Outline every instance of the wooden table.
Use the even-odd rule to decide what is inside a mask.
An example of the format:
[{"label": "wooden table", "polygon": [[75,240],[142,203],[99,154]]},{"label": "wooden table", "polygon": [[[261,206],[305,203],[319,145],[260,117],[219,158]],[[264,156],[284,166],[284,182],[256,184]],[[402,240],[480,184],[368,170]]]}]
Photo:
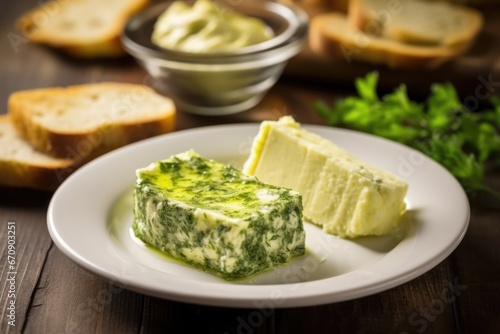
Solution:
[{"label": "wooden table", "polygon": [[[443,262],[425,274],[407,283],[387,291],[355,300],[319,306],[275,310],[260,316],[257,309],[234,309],[194,305],[155,298],[126,290],[80,268],[59,251],[50,238],[46,224],[47,209],[52,193],[23,189],[0,188],[0,287],[0,333],[202,333],[500,333],[500,203],[492,201],[479,201],[472,203],[472,213],[468,232],[459,247]],[[19,40],[12,44],[13,21],[19,14],[37,4],[33,1],[17,2],[2,7],[0,14],[0,98],[3,108],[0,113],[7,112],[6,102],[9,94],[21,89],[104,81],[142,83],[147,74],[130,58],[117,61],[78,61],[60,55],[48,49]],[[275,119],[282,114],[292,114],[299,122],[323,124],[323,120],[316,115],[310,105],[319,98],[327,102],[350,91],[284,76],[270,92],[261,104],[249,111],[228,117],[201,117],[178,112],[177,130],[223,123],[258,122],[265,119]],[[8,279],[7,240],[8,222],[15,222],[16,236],[15,327],[8,324],[8,295],[10,284]],[[495,189],[500,190],[500,173],[491,171],[486,176]],[[453,301],[442,299],[451,289],[457,295]],[[256,319],[263,319],[255,326],[249,326]]]}]

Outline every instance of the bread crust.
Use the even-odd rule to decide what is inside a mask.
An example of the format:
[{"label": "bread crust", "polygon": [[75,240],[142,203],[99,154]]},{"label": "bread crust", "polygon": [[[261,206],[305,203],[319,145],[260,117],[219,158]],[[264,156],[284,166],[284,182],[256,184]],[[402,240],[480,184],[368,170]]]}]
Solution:
[{"label": "bread crust", "polygon": [[296,6],[300,8],[311,18],[317,15],[333,11],[347,13],[348,6],[350,1],[348,0],[277,0],[285,5],[292,6]]},{"label": "bread crust", "polygon": [[104,32],[100,35],[92,39],[85,39],[72,36],[67,38],[63,38],[52,30],[47,28],[44,23],[51,19],[58,18],[58,9],[61,6],[75,6],[71,1],[63,0],[51,0],[46,2],[40,3],[38,7],[24,14],[16,20],[16,25],[26,38],[33,42],[48,45],[65,53],[75,57],[84,58],[111,58],[123,56],[126,54],[120,40],[121,33],[128,19],[134,14],[138,12],[149,4],[149,0],[123,0],[129,2],[128,7],[122,12],[116,14],[113,20],[111,28]]},{"label": "bread crust", "polygon": [[[14,155],[10,155],[7,153],[0,154],[0,186],[23,187],[44,190],[54,190],[75,170],[81,165],[78,162],[71,159],[59,159],[47,157],[44,161],[39,161],[35,155],[40,155],[44,153],[34,152],[28,154],[22,159],[18,158]],[[4,140],[9,141],[10,149],[15,150],[32,151],[30,144],[18,136],[8,115],[0,115],[0,133],[5,136]]]},{"label": "bread crust", "polygon": [[[13,93],[9,98],[9,113],[12,117],[12,121],[21,135],[33,146],[45,153],[52,156],[62,158],[68,158],[84,162],[88,161],[97,156],[127,144],[140,140],[173,131],[175,127],[175,119],[176,113],[175,106],[171,100],[156,93],[151,89],[141,85],[110,83],[101,83],[72,86],[30,90]],[[108,120],[90,127],[83,124],[81,129],[69,129],[62,126],[55,128],[44,123],[35,115],[37,111],[33,110],[33,103],[38,101],[33,97],[43,95],[45,99],[50,99],[55,96],[62,96],[69,101],[78,101],[78,96],[87,94],[89,90],[105,92],[113,91],[125,93],[140,92],[144,98],[154,98],[162,102],[162,109],[152,111],[149,116],[135,117],[129,120],[119,119]],[[71,108],[66,111],[71,118]],[[85,107],[92,108],[92,104]],[[108,102],[112,105],[113,101]]]},{"label": "bread crust", "polygon": [[43,190],[53,191],[70,175],[79,167],[71,165],[58,167],[59,168],[32,165],[14,161],[4,161],[0,159],[0,186],[5,186],[23,188],[29,188]]},{"label": "bread crust", "polygon": [[468,45],[461,45],[460,47],[428,46],[407,45],[399,42],[369,35],[351,26],[346,16],[339,13],[327,13],[315,17],[310,23],[309,38],[310,47],[314,51],[326,57],[344,57],[348,63],[352,60],[362,61],[377,64],[384,64],[392,68],[424,68],[431,69],[439,66],[467,49]]},{"label": "bread crust", "polygon": [[[482,15],[479,11],[453,2],[439,2],[412,0],[403,1],[401,0],[387,0],[386,4],[381,7],[373,4],[372,0],[350,0],[348,10],[348,20],[351,26],[363,32],[390,39],[403,43],[413,44],[438,45],[460,48],[466,48],[480,31],[484,23]],[[429,37],[423,26],[417,26],[413,23],[407,23],[409,18],[408,16],[413,14],[412,9],[418,8],[422,11],[428,11],[426,16],[431,20],[436,20],[436,17],[430,17],[431,10],[437,11],[438,13],[445,12],[449,15],[454,12],[453,21],[459,17],[464,19],[467,22],[466,29],[460,29],[458,33],[454,28],[452,33],[446,30],[446,25],[452,22],[448,19],[443,19],[439,16],[440,24],[444,25],[441,39],[437,40]],[[392,22],[401,15],[402,22],[394,24]],[[408,6],[415,6],[410,8],[405,8]]]}]

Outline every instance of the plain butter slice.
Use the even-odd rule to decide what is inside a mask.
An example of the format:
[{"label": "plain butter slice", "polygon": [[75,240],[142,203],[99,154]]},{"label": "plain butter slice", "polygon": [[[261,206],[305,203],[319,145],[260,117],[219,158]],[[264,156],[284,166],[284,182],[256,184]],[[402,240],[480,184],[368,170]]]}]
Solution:
[{"label": "plain butter slice", "polygon": [[330,141],[304,129],[291,116],[285,116],[276,121],[262,121],[259,132],[254,141],[251,154],[244,165],[243,172],[255,176],[261,181],[279,186],[290,188],[300,193],[303,198],[303,213],[306,220],[323,227],[324,231],[342,237],[354,237],[370,235],[383,235],[395,230],[406,207],[404,200],[408,189],[408,184],[400,178],[390,173],[358,160],[350,154]]}]

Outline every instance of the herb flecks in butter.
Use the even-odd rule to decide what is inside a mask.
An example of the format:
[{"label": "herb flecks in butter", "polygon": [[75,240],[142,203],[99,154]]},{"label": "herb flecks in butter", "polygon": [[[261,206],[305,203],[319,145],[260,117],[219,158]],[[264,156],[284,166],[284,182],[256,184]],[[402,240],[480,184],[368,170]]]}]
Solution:
[{"label": "herb flecks in butter", "polygon": [[199,0],[192,6],[180,1],[173,2],[165,12],[161,14],[155,24],[152,39],[153,43],[163,48],[193,53],[199,53],[222,52],[235,50],[271,39],[274,35],[272,29],[265,24],[262,20],[237,13],[224,8],[209,0]]},{"label": "herb flecks in butter", "polygon": [[233,167],[203,158],[191,151],[157,162],[137,171],[137,180],[134,192],[134,233],[141,240],[185,262],[215,273],[226,279],[236,279],[246,277],[272,269],[274,266],[288,262],[293,257],[305,254],[305,233],[303,229],[301,195],[288,189],[264,184],[252,176],[244,175]]}]

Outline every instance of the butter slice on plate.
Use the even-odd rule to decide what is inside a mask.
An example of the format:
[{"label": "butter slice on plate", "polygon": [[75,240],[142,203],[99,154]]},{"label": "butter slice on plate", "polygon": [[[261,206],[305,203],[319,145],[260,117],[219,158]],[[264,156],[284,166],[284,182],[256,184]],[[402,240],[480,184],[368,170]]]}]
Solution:
[{"label": "butter slice on plate", "polygon": [[347,238],[371,235],[385,235],[396,229],[402,215],[406,209],[405,198],[409,185],[397,176],[361,161],[330,141],[304,129],[291,116],[285,116],[276,121],[263,121],[259,132],[254,141],[251,153],[244,165],[243,172],[255,176],[261,181],[279,186],[290,188],[302,194],[304,219],[321,226],[325,232]]},{"label": "butter slice on plate", "polygon": [[296,192],[286,188],[265,184],[253,177],[242,173],[231,166],[201,157],[195,151],[189,151],[152,163],[148,166],[137,170],[137,178],[134,190],[134,218],[133,229],[135,236],[144,242],[168,254],[180,261],[213,273],[227,280],[242,279],[271,270],[275,267],[290,262],[294,257],[305,255],[305,232],[303,228],[301,195]]}]

